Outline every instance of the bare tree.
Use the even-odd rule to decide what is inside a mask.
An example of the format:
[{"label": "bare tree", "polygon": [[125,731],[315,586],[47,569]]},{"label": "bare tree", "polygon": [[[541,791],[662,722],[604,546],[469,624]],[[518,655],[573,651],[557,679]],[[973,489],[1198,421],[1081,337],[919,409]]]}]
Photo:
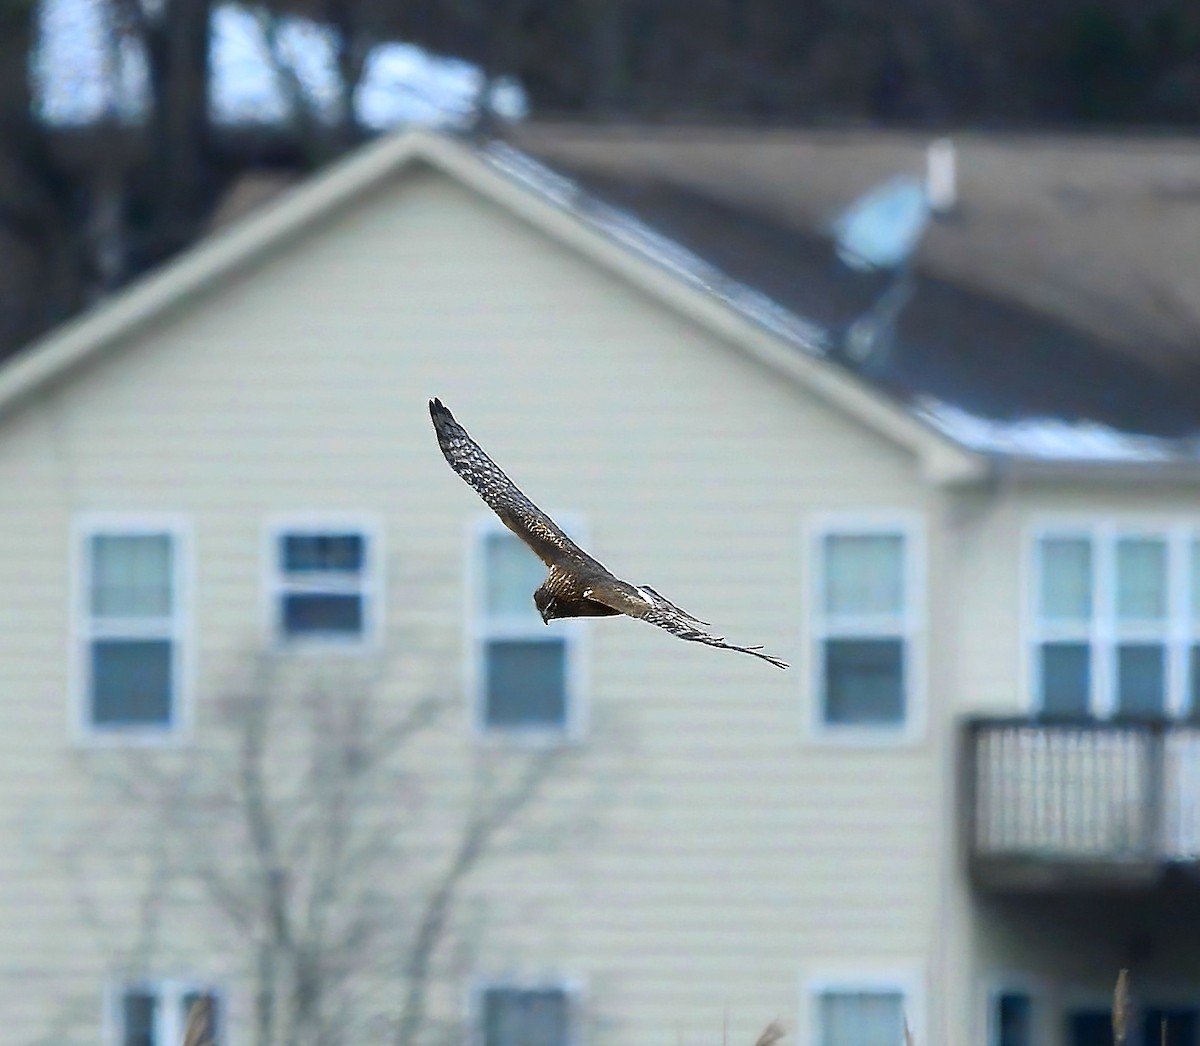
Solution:
[{"label": "bare tree", "polygon": [[149,969],[177,913],[218,927],[226,955],[252,986],[254,1046],[336,1046],[368,1039],[410,1046],[431,1030],[427,997],[434,984],[466,972],[456,966],[474,945],[454,917],[460,896],[473,871],[492,854],[530,841],[521,817],[565,758],[564,748],[483,751],[461,743],[453,767],[420,754],[433,742],[443,747],[454,731],[444,720],[450,702],[435,696],[409,702],[384,696],[387,680],[343,673],[304,683],[270,659],[259,661],[247,684],[223,695],[193,750],[174,754],[115,752],[93,763],[94,774],[112,801],[143,820],[139,846],[151,839],[168,854],[139,898],[148,915],[127,952],[138,976]]}]

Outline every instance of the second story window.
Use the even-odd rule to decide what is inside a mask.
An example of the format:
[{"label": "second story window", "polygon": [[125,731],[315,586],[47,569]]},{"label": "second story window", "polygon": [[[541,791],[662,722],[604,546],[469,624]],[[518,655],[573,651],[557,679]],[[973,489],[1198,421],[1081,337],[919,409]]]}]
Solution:
[{"label": "second story window", "polygon": [[180,525],[146,520],[107,519],[84,525],[82,536],[82,567],[78,630],[82,646],[79,675],[84,726],[90,733],[164,733],[179,724],[185,635],[183,578],[184,534]]},{"label": "second story window", "polygon": [[548,569],[514,534],[490,523],[479,533],[473,620],[475,655],[475,701],[478,725],[486,732],[561,734],[568,732],[576,720],[578,697],[574,683],[578,658],[579,624],[569,621],[543,622],[533,602],[532,593],[544,580]]},{"label": "second story window", "polygon": [[378,621],[376,573],[377,553],[370,528],[360,525],[282,523],[273,528],[271,553],[274,578],[272,614],[275,640],[285,646],[316,645],[360,646],[369,639]]},{"label": "second story window", "polygon": [[1103,526],[1074,530],[1052,530],[1037,535],[1034,545],[1033,670],[1035,702],[1042,712],[1053,715],[1162,716],[1194,705],[1200,678],[1198,616],[1200,612],[1200,560],[1196,539],[1189,533],[1146,531]]},{"label": "second story window", "polygon": [[913,641],[917,628],[916,600],[912,582],[912,538],[906,528],[841,526],[820,531],[815,545],[813,617],[816,675],[815,686],[819,727],[831,729],[854,728],[900,730],[910,723],[914,672]]}]

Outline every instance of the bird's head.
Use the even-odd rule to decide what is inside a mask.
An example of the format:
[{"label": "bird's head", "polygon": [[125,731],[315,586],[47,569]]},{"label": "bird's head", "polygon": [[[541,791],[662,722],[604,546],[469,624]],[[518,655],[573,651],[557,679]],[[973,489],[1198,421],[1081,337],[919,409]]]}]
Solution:
[{"label": "bird's head", "polygon": [[561,616],[558,612],[558,606],[556,598],[544,588],[540,587],[534,592],[533,597],[536,606],[542,618],[544,623],[548,624],[551,620]]}]

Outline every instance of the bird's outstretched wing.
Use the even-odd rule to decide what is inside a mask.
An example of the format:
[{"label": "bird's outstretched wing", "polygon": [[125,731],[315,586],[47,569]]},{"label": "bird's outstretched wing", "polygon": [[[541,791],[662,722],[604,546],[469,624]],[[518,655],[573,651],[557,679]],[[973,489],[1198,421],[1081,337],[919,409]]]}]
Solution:
[{"label": "bird's outstretched wing", "polygon": [[482,449],[456,420],[448,408],[435,398],[429,402],[430,414],[443,455],[455,472],[469,484],[507,527],[520,538],[549,566],[561,564],[564,556],[586,557],[585,553],[539,508],[521,491]]},{"label": "bird's outstretched wing", "polygon": [[682,639],[716,647],[750,654],[783,669],[788,669],[788,664],[775,656],[764,653],[761,646],[742,646],[729,643],[721,636],[714,635],[705,629],[708,624],[686,612],[648,586],[635,586],[614,577],[599,579],[582,593],[587,598],[613,608],[628,616],[644,620],[661,628]]}]

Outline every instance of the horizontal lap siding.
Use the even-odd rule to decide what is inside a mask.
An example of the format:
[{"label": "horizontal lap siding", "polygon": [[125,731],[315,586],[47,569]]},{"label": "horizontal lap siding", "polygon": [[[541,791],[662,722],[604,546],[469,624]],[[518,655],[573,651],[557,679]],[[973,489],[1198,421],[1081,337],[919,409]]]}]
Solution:
[{"label": "horizontal lap siding", "polygon": [[[433,174],[413,173],[183,307],[121,351],[28,407],[0,430],[0,574],[20,611],[0,633],[6,692],[0,707],[0,747],[39,755],[0,761],[0,852],[23,849],[21,818],[36,806],[63,837],[78,825],[82,776],[65,748],[66,544],[71,514],[86,510],[173,511],[191,518],[197,560],[194,626],[202,697],[230,675],[237,656],[261,636],[262,525],[267,514],[314,510],[376,513],[385,524],[387,632],[417,678],[457,695],[462,687],[464,549],[482,504],[444,465],[432,436],[424,401],[437,394],[536,501],[585,519],[593,552],[618,573],[655,587],[739,641],[759,642],[795,664],[788,674],[746,657],[687,644],[634,621],[590,624],[590,735],[573,774],[528,814],[548,834],[579,818],[589,829],[539,854],[482,868],[470,888],[489,908],[481,959],[489,968],[577,974],[587,986],[595,1042],[676,1043],[678,1034],[716,1036],[729,1012],[731,1042],[748,1038],[773,1016],[793,1016],[801,968],[828,959],[902,963],[925,958],[932,946],[944,819],[943,758],[930,741],[896,750],[827,748],[808,743],[802,526],[813,512],[905,509],[938,524],[908,456],[634,289]],[[73,917],[70,874],[25,853],[0,902],[0,944],[34,941],[43,978],[0,984],[0,996],[42,994],[22,1007],[14,1039],[38,1035],[73,991],[87,1000],[97,972],[71,962],[86,929]],[[460,707],[426,747],[428,817],[442,837],[462,813],[469,746]],[[52,971],[74,969],[61,991]]]}]

